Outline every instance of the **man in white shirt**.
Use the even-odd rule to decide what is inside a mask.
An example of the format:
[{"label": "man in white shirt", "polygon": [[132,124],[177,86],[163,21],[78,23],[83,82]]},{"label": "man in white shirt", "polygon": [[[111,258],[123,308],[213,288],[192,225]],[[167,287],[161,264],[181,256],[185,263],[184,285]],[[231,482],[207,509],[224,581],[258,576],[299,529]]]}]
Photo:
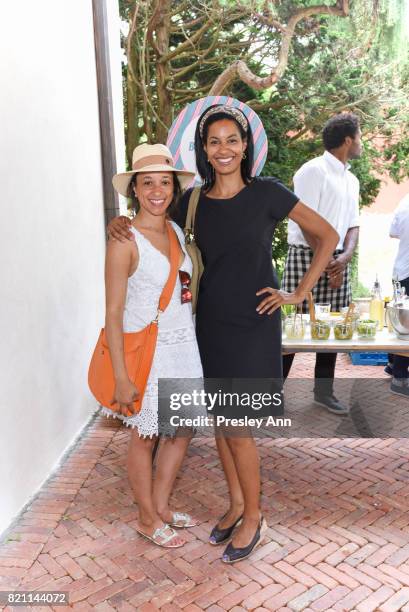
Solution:
[{"label": "man in white shirt", "polygon": [[[399,239],[399,249],[394,263],[393,276],[394,280],[398,280],[403,288],[404,286],[409,296],[409,193],[401,201],[395,211],[390,228],[390,237]],[[409,357],[404,357],[394,354],[393,359],[389,358],[392,363],[392,367],[388,366],[384,369],[393,376],[391,383],[391,392],[409,397],[409,375],[408,371],[409,365]]]},{"label": "man in white shirt", "polygon": [[[300,199],[326,219],[339,234],[339,241],[335,252],[324,273],[313,290],[314,302],[331,303],[331,311],[339,311],[343,307],[348,306],[352,299],[349,277],[349,265],[358,242],[359,232],[359,181],[350,171],[348,161],[360,157],[362,151],[361,136],[358,117],[351,113],[341,113],[329,119],[323,129],[324,154],[305,163],[294,175],[294,191]],[[283,277],[282,288],[287,291],[294,291],[308,267],[313,256],[314,244],[310,236],[305,235],[297,224],[290,220],[288,224],[288,238],[289,248]],[[316,384],[314,389],[315,401],[333,413],[343,415],[348,413],[348,409],[334,396],[333,386],[337,353],[317,353],[315,371]],[[289,374],[294,355],[284,355],[283,364],[284,378]],[[307,312],[307,302],[303,302],[303,312]]]}]

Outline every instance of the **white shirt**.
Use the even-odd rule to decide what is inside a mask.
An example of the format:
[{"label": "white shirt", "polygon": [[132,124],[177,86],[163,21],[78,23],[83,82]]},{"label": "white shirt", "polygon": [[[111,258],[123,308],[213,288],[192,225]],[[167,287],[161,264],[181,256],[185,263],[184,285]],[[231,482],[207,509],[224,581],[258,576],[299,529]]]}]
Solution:
[{"label": "white shirt", "polygon": [[401,280],[405,279],[409,277],[409,194],[407,194],[401,201],[395,211],[390,228],[390,236],[393,238],[397,238],[400,240],[398,252],[395,260],[393,274],[394,279]]},{"label": "white shirt", "polygon": [[[343,248],[346,234],[349,228],[359,226],[359,181],[349,170],[349,164],[345,165],[326,150],[323,155],[306,162],[294,175],[294,192],[299,197],[300,201],[314,210],[333,226],[339,235],[338,250]],[[293,245],[300,245],[309,246],[299,226],[290,219],[288,225],[288,244]]]}]

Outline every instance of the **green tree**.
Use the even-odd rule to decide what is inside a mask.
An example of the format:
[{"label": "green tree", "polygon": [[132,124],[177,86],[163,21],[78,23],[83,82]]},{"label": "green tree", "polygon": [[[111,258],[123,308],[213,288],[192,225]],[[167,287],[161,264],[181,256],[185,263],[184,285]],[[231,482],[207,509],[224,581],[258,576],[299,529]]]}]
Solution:
[{"label": "green tree", "polygon": [[[191,2],[180,0],[120,0],[120,13],[128,25],[128,32],[123,42],[127,58],[125,70],[127,115],[127,151],[129,160],[131,150],[142,139],[163,141],[175,113],[188,102],[205,95],[222,93],[232,88],[238,79],[246,84],[250,97],[254,98],[253,91],[263,91],[279,82],[286,69],[293,41],[298,37],[308,37],[310,28],[309,21],[315,15],[331,15],[347,16],[349,0],[336,0],[335,4],[306,6],[301,2],[284,2],[276,7],[275,3],[255,1],[233,2],[222,0],[198,0]],[[266,74],[262,74],[268,63],[272,64]]]},{"label": "green tree", "polygon": [[[209,0],[119,0],[122,19],[128,23],[128,32],[123,41],[127,59],[124,65],[124,87],[126,107],[126,137],[128,162],[134,146],[143,141],[165,141],[168,130],[176,114],[188,103],[205,95],[225,93],[245,101],[259,113],[268,136],[269,154],[263,173],[277,176],[291,187],[294,171],[306,160],[322,152],[321,129],[326,119],[334,113],[349,109],[358,113],[361,119],[365,148],[362,158],[353,162],[353,169],[361,183],[361,203],[364,207],[374,200],[380,188],[379,174],[388,171],[396,182],[409,175],[409,85],[408,36],[404,26],[405,0],[355,0],[350,8],[348,0],[343,0],[319,5],[311,0],[251,1]],[[274,260],[281,266],[286,249],[285,224],[278,229],[273,247]]]}]

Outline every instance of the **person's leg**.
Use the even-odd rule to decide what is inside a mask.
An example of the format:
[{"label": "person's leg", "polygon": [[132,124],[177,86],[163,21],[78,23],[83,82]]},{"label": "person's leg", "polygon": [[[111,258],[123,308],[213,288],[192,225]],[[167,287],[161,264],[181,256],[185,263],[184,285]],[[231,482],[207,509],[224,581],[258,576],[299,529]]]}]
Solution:
[{"label": "person's leg", "polygon": [[337,360],[337,353],[317,353],[317,357],[315,363],[315,373],[314,371],[315,378],[324,378],[332,381],[330,386],[331,390],[334,379],[335,375],[335,367]]},{"label": "person's leg", "polygon": [[341,415],[345,415],[349,413],[348,407],[336,398],[333,392],[333,388],[337,355],[336,353],[317,353],[316,358],[314,395],[315,401],[326,408],[330,413]]},{"label": "person's leg", "polygon": [[[216,444],[223,471],[227,482],[229,494],[229,506],[226,512],[216,525],[211,534],[211,542],[215,531],[225,530],[233,526],[243,513],[244,505],[244,500],[234,460],[224,434],[224,428],[215,425],[214,430]],[[206,379],[206,392],[209,394],[217,394],[221,388],[225,394],[232,392],[232,378],[227,378],[223,379]],[[223,404],[217,403],[213,407],[213,414],[216,423],[216,416],[224,413],[225,407]]]},{"label": "person's leg", "polygon": [[393,372],[393,376],[391,380],[390,388],[392,392],[409,398],[409,357],[402,357],[404,356],[394,355]]},{"label": "person's leg", "polygon": [[315,380],[319,379],[316,389],[320,395],[332,394],[335,374],[335,370],[337,357],[337,353],[317,353],[316,355],[315,374],[314,372]]},{"label": "person's leg", "polygon": [[283,377],[284,381],[286,380],[288,376],[292,366],[295,355],[294,353],[292,354],[285,354],[282,356],[283,368]]},{"label": "person's leg", "polygon": [[252,437],[244,437],[233,435],[225,438],[233,459],[238,478],[243,495],[244,504],[243,521],[233,536],[232,543],[235,548],[241,548],[247,546],[253,538],[260,520],[260,473],[259,456],[255,442]]},{"label": "person's leg", "polygon": [[193,435],[178,436],[173,439],[162,439],[157,453],[155,477],[153,485],[153,501],[155,509],[163,521],[167,523],[172,521],[173,512],[169,507],[169,499],[178,473]]},{"label": "person's leg", "polygon": [[[141,532],[150,536],[154,533],[156,529],[163,527],[164,522],[158,514],[156,510],[153,498],[152,475],[152,450],[155,442],[155,438],[140,438],[136,428],[132,430],[127,459],[128,478],[132,488],[135,500],[137,502],[139,512],[138,527]],[[174,545],[184,543],[184,540],[177,536],[171,540]]]},{"label": "person's leg", "polygon": [[244,498],[238,474],[232,452],[224,436],[216,434],[216,443],[218,452],[222,465],[223,470],[227,481],[229,492],[229,508],[227,512],[217,525],[218,529],[225,529],[229,527],[243,514],[244,506]]},{"label": "person's leg", "polygon": [[395,355],[393,365],[393,377],[399,379],[409,378],[408,368],[409,364],[409,357],[399,356],[401,355]]},{"label": "person's leg", "polygon": [[[392,377],[391,386],[398,384],[401,384],[402,380],[408,378],[408,372],[409,358],[396,355],[388,355],[388,365],[391,364],[392,366]],[[400,281],[401,286],[405,288],[407,296],[409,293],[409,277]]]},{"label": "person's leg", "polygon": [[392,354],[388,353],[388,362],[384,368],[384,371],[387,375],[392,376],[393,376],[393,372],[394,354]]}]

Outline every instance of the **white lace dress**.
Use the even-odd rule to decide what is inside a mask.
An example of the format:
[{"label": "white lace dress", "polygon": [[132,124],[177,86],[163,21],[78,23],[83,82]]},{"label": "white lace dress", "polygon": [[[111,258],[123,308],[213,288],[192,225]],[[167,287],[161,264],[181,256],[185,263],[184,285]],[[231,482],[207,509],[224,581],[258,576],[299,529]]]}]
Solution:
[{"label": "white lace dress", "polygon": [[[104,415],[120,417],[127,426],[137,427],[140,436],[151,437],[158,434],[158,378],[187,379],[201,379],[203,375],[190,303],[181,304],[181,283],[178,275],[170,303],[159,319],[158,338],[152,367],[148,381],[140,412],[130,417],[124,417],[103,407],[99,408]],[[140,331],[156,317],[157,307],[161,293],[169,275],[170,264],[167,258],[140,232],[132,226],[138,250],[139,259],[137,268],[133,275],[129,277],[126,301],[124,310],[123,325],[124,332]],[[192,274],[192,263],[185,249],[183,232],[176,224],[172,222],[185,256],[184,261],[180,269]],[[172,436],[176,431],[170,432]]]}]

